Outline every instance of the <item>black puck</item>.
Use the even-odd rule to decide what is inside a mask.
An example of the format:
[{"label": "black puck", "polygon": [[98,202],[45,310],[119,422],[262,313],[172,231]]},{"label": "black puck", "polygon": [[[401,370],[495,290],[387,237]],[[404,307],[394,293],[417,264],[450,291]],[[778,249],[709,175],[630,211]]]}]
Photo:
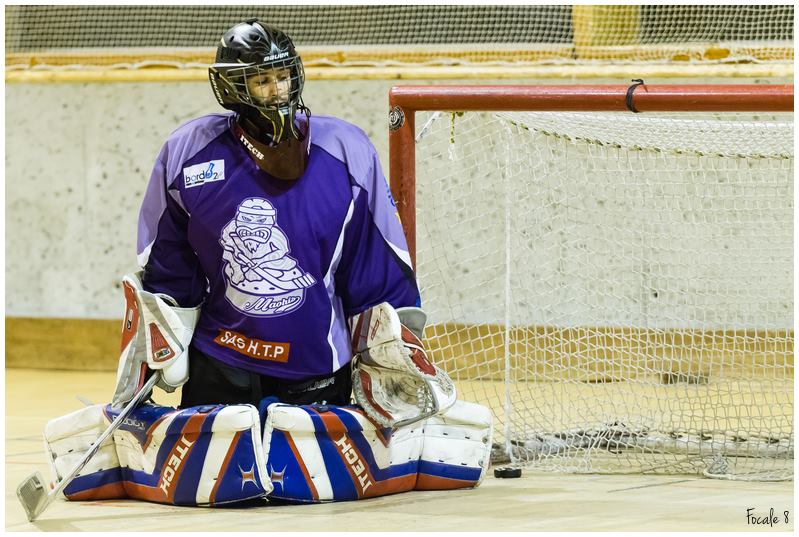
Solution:
[{"label": "black puck", "polygon": [[510,468],[505,467],[501,468],[494,468],[494,478],[520,478],[522,474],[522,470],[518,468]]}]

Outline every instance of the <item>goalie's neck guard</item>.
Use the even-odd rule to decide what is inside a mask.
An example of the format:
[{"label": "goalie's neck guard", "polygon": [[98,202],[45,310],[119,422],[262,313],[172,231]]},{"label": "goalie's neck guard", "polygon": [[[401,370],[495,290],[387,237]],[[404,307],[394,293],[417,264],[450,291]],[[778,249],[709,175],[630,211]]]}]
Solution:
[{"label": "goalie's neck guard", "polygon": [[307,166],[310,147],[310,116],[297,116],[295,124],[297,132],[301,135],[299,139],[292,138],[277,144],[266,144],[259,141],[257,137],[248,132],[254,130],[247,119],[240,115],[232,123],[232,129],[236,138],[247,150],[259,168],[271,176],[283,180],[295,180],[302,176]]}]

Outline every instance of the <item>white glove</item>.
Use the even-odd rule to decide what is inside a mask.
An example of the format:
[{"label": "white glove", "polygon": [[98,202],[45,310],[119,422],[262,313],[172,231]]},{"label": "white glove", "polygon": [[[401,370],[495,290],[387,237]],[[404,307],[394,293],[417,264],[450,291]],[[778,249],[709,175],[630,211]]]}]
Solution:
[{"label": "white glove", "polygon": [[353,317],[350,321],[353,352],[357,354],[353,360],[353,391],[356,401],[373,420],[385,427],[399,427],[416,422],[445,411],[455,403],[457,395],[455,387],[448,375],[429,361],[421,342],[426,316],[420,308],[402,308],[396,311],[389,303],[383,303]]},{"label": "white glove", "polygon": [[121,352],[117,374],[117,383],[111,405],[118,407],[130,401],[144,385],[148,370],[162,370],[162,378],[157,385],[170,393],[188,380],[188,348],[199,317],[200,307],[190,308],[179,308],[171,297],[161,294],[155,294],[142,290],[141,271],[124,276],[122,280],[126,304],[125,317],[123,321]]}]

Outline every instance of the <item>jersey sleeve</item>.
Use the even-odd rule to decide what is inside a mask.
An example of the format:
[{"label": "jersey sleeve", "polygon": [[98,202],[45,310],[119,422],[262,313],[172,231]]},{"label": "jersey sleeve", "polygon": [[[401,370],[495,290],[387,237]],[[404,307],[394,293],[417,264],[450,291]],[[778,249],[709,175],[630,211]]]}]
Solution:
[{"label": "jersey sleeve", "polygon": [[144,269],[143,284],[145,290],[169,295],[183,307],[193,307],[201,303],[207,287],[207,281],[195,252],[188,241],[188,228],[189,216],[182,204],[178,188],[167,176],[168,145],[165,144],[156,161],[144,197],[139,216],[137,247],[137,258],[140,266]]},{"label": "jersey sleeve", "polygon": [[383,302],[388,302],[395,308],[420,305],[419,293],[405,239],[395,204],[373,148],[370,143],[371,162],[365,177],[356,180],[353,189],[353,205],[351,217],[346,225],[341,261],[336,274],[336,287],[342,300],[345,315],[349,317]]}]

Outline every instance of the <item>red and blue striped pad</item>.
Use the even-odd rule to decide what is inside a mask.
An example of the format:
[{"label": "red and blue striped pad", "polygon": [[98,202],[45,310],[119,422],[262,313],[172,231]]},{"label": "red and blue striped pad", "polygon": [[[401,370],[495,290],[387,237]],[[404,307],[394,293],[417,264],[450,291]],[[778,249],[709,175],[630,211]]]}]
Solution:
[{"label": "red and blue striped pad", "polygon": [[[169,407],[144,405],[133,412],[113,435],[119,463],[118,467],[105,469],[76,477],[65,489],[64,493],[68,500],[91,500],[126,497],[154,502],[188,506],[224,504],[265,496],[272,488],[266,475],[258,412],[252,405],[223,405],[196,407],[180,410]],[[109,404],[102,409],[109,424],[118,414]]]},{"label": "red and blue striped pad", "polygon": [[269,497],[300,502],[318,502],[362,499],[407,491],[417,488],[440,489],[475,487],[483,476],[484,468],[475,465],[469,466],[454,458],[422,460],[425,441],[424,422],[393,430],[378,428],[357,406],[297,406],[274,404],[269,407],[269,413],[265,427],[265,439],[271,434],[271,439],[263,443],[268,451],[267,464],[274,489]]}]

